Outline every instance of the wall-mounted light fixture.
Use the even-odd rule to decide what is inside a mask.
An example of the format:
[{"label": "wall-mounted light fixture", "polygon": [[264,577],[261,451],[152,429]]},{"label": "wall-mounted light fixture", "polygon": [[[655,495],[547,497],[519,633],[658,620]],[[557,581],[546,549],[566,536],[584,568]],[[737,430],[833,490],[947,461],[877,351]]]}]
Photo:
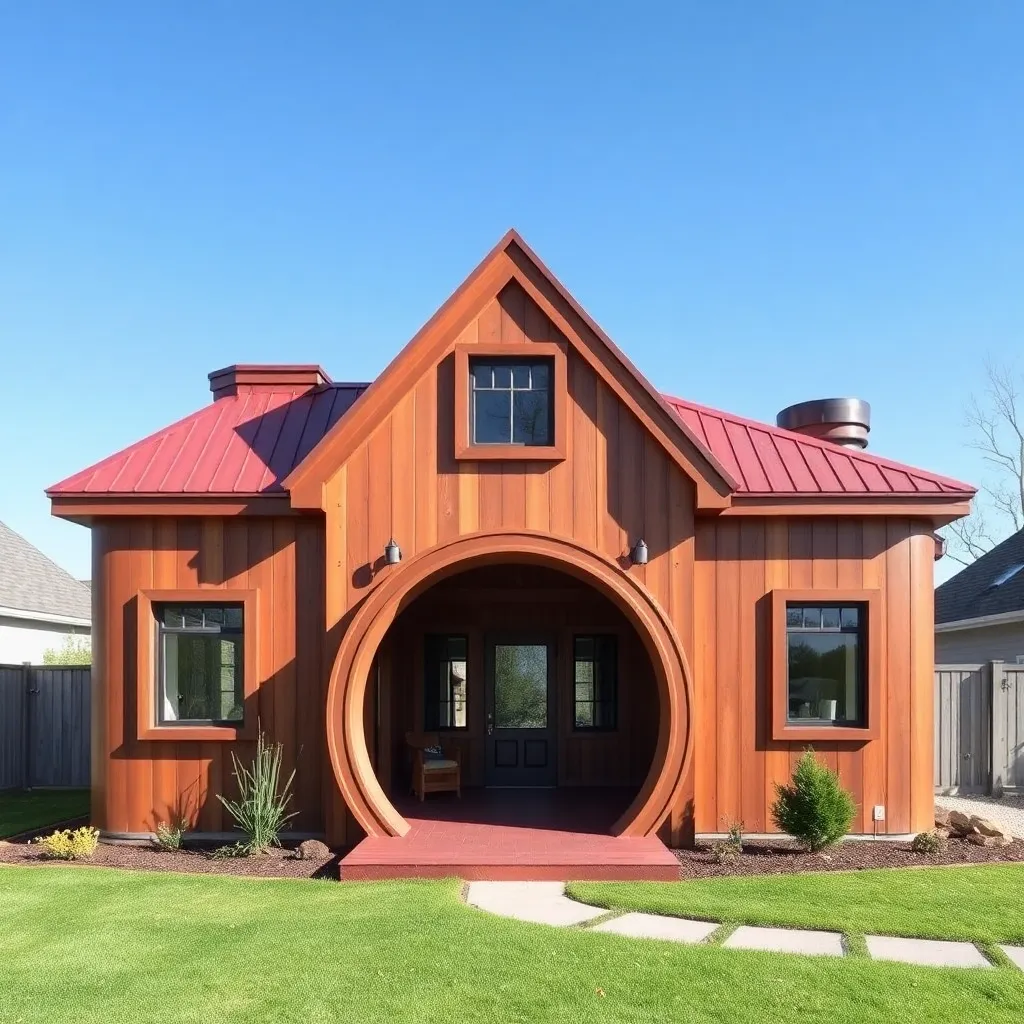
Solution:
[{"label": "wall-mounted light fixture", "polygon": [[395,565],[401,562],[402,554],[400,547],[392,537],[384,548],[384,556],[386,565]]},{"label": "wall-mounted light fixture", "polygon": [[641,538],[636,543],[630,552],[630,556],[631,560],[634,565],[646,565],[648,562],[648,548],[644,540]]}]

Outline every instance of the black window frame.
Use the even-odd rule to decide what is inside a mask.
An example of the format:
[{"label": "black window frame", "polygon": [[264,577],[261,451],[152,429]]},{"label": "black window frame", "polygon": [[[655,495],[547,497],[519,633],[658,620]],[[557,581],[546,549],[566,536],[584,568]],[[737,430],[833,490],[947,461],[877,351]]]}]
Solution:
[{"label": "black window frame", "polygon": [[[425,730],[429,732],[463,732],[469,729],[469,636],[461,633],[427,633],[424,638],[423,690]],[[465,720],[463,725],[449,724],[455,722],[459,702],[453,688],[451,664],[460,661],[466,665],[466,676],[461,704]],[[442,665],[447,666],[445,689],[447,694],[446,698],[441,699],[442,675]],[[458,644],[461,644],[462,656],[458,654]],[[447,708],[447,717],[442,712],[442,708]],[[447,719],[448,724],[442,724]]]},{"label": "black window frame", "polygon": [[[868,684],[869,604],[863,601],[848,601],[836,600],[826,601],[801,600],[785,602],[786,681],[785,695],[786,727],[853,729],[867,729],[869,720],[868,715],[869,688]],[[857,639],[856,675],[857,715],[854,719],[841,718],[829,719],[820,716],[800,717],[792,713],[790,637],[804,635],[834,635],[855,635]],[[825,612],[837,612],[838,624],[825,625]],[[818,625],[807,625],[807,612],[818,610]],[[849,610],[857,610],[857,624],[848,624]],[[799,623],[790,623],[790,613],[799,611]]]},{"label": "black window frame", "polygon": [[[156,637],[156,726],[163,728],[214,726],[241,728],[245,720],[245,607],[242,601],[189,602],[153,602],[153,613],[157,624]],[[166,692],[166,640],[168,636],[203,637],[223,637],[232,639],[235,652],[234,665],[234,690],[235,702],[241,709],[241,718],[167,718],[165,714]],[[200,613],[200,625],[185,625],[185,611]],[[167,612],[177,608],[181,625],[167,625]],[[227,625],[228,610],[238,613],[238,625]],[[209,611],[220,611],[222,622],[206,621]],[[183,698],[179,692],[178,701]]]},{"label": "black window frame", "polygon": [[[573,635],[572,660],[573,732],[612,732],[618,729],[618,712],[619,636],[613,633],[583,633]],[[577,667],[581,664],[591,664],[591,697],[579,698],[579,687],[588,685],[588,680],[578,681]],[[591,710],[589,723],[580,720],[580,706],[589,706]],[[586,644],[590,644],[591,651],[589,655],[581,652]]]},{"label": "black window frame", "polygon": [[[482,355],[470,357],[468,362],[469,442],[471,447],[548,448],[555,446],[555,359],[550,356],[538,356],[532,358]],[[509,404],[509,436],[507,440],[479,440],[477,436],[477,394],[496,394],[507,393]],[[534,439],[527,441],[516,441],[515,395],[541,393],[546,395],[547,411],[546,435],[542,440]],[[494,371],[496,367],[509,367],[509,386],[496,386]],[[492,369],[490,387],[478,387],[477,371],[485,366]],[[539,366],[544,366],[547,372],[547,383],[543,386],[534,386],[534,371]],[[516,369],[528,371],[529,377],[528,387],[516,386]]]}]

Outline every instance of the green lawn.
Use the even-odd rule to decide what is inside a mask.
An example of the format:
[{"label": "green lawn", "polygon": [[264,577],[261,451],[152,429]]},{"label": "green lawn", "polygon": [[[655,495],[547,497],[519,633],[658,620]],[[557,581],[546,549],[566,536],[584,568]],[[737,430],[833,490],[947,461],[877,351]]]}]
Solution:
[{"label": "green lawn", "polygon": [[831,1024],[902,1019],[921,1024],[951,1020],[1020,1021],[1024,1016],[1024,972],[927,969],[855,959],[810,958],[684,946],[533,925],[497,918],[461,904],[458,882],[337,883],[130,873],[98,868],[0,868],[0,1021],[45,1022],[252,1022],[396,1024],[400,1022],[720,1022],[726,1024],[826,1020]]},{"label": "green lawn", "polygon": [[62,790],[0,791],[0,839],[38,828],[75,818],[88,816],[89,810],[89,791],[85,789]]},{"label": "green lawn", "polygon": [[965,940],[984,943],[1024,944],[1024,864],[913,870],[844,872],[705,880],[676,883],[572,883],[569,895],[593,905],[756,925],[787,925],[836,930],[857,934],[871,933]]}]

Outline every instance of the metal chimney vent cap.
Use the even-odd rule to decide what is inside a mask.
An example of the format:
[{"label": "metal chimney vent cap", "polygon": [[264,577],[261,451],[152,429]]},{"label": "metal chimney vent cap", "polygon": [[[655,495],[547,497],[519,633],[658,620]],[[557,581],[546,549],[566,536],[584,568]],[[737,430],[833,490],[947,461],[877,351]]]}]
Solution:
[{"label": "metal chimney vent cap", "polygon": [[843,446],[865,448],[870,427],[870,406],[868,402],[855,398],[829,398],[803,402],[784,408],[777,416],[777,425],[782,428],[833,442]]}]

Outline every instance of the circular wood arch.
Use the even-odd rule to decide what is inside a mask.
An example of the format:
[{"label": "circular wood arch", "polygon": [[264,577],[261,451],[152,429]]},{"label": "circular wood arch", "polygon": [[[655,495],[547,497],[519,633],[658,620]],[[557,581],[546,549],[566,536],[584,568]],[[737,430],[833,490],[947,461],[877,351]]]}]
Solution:
[{"label": "circular wood arch", "polygon": [[659,727],[655,752],[648,774],[636,797],[612,828],[613,834],[632,836],[652,834],[680,801],[691,764],[692,683],[686,655],[670,620],[641,583],[616,565],[571,540],[536,533],[479,532],[427,550],[392,568],[358,609],[345,632],[333,666],[327,696],[326,717],[329,754],[335,778],[349,809],[368,836],[403,836],[410,828],[384,792],[374,772],[366,743],[363,709],[370,669],[378,647],[403,605],[446,577],[476,566],[502,563],[533,563],[555,568],[584,581],[612,600],[635,628],[652,661],[659,697]]}]

